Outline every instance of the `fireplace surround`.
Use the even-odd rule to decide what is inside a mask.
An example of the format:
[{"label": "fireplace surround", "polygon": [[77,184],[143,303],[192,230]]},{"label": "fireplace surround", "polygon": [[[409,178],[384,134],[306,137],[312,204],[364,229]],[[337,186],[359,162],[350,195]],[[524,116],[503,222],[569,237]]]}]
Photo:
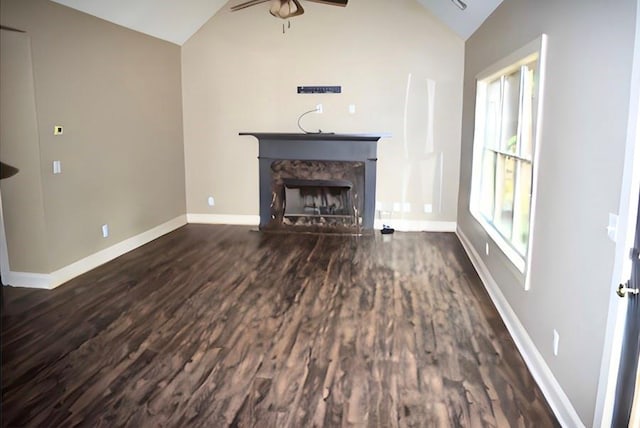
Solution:
[{"label": "fireplace surround", "polygon": [[255,136],[259,142],[260,230],[271,230],[337,232],[357,233],[373,229],[375,205],[377,142],[384,135],[364,134],[315,134],[243,132],[239,134]]}]

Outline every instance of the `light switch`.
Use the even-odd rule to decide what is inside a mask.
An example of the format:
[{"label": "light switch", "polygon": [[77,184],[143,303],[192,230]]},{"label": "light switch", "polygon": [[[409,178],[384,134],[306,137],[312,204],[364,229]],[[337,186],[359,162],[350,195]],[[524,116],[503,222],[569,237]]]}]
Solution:
[{"label": "light switch", "polygon": [[356,112],[356,108],[355,104],[350,104],[348,109],[350,114],[355,114]]},{"label": "light switch", "polygon": [[61,174],[61,161],[57,160],[53,161],[53,174]]}]

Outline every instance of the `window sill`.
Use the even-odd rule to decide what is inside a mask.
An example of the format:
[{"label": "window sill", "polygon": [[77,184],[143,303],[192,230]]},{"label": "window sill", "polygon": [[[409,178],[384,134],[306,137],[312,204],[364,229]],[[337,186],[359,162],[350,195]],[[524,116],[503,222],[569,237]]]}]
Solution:
[{"label": "window sill", "polygon": [[485,220],[482,215],[475,211],[471,210],[472,215],[480,224],[495,244],[518,271],[524,276],[526,269],[526,262],[523,256],[522,256],[514,249],[511,246],[495,229],[492,225]]}]

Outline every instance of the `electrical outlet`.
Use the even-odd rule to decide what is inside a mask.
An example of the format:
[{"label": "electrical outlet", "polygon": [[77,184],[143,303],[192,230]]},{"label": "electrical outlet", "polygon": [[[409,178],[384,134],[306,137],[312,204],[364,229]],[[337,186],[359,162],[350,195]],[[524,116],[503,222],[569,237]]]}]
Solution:
[{"label": "electrical outlet", "polygon": [[316,107],[316,112],[320,114],[324,113],[323,112],[323,104],[317,104]]},{"label": "electrical outlet", "polygon": [[402,212],[402,203],[398,202],[394,202],[393,205],[393,209],[392,207],[393,212]]},{"label": "electrical outlet", "polygon": [[102,224],[102,234],[103,238],[107,238],[109,235],[109,228],[108,224],[104,224],[103,226]]},{"label": "electrical outlet", "polygon": [[53,174],[61,174],[61,161],[57,160],[53,161]]},{"label": "electrical outlet", "polygon": [[559,342],[560,336],[559,338],[559,333],[554,328],[553,333],[553,350],[554,356],[557,356],[559,351]]},{"label": "electrical outlet", "polygon": [[57,126],[54,126],[54,135],[62,135],[63,133],[63,126],[59,125],[55,125]]},{"label": "electrical outlet", "polygon": [[351,114],[355,114],[356,112],[356,105],[354,104],[350,104],[348,108],[349,113]]},{"label": "electrical outlet", "polygon": [[432,204],[424,204],[424,213],[432,213],[433,209]]},{"label": "electrical outlet", "polygon": [[213,196],[209,196],[207,201],[209,206],[211,207],[215,206],[215,201]]},{"label": "electrical outlet", "polygon": [[488,257],[489,253],[489,245],[487,241],[485,244],[485,253]]}]

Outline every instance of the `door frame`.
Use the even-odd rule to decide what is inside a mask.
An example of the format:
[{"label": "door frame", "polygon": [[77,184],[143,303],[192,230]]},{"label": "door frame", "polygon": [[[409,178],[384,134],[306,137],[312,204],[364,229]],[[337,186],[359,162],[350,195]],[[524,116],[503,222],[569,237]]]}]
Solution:
[{"label": "door frame", "polygon": [[[636,393],[638,369],[638,340],[640,329],[640,296],[628,294],[623,299],[628,303],[626,311],[621,357],[618,373],[618,381],[616,387],[616,399],[614,403],[612,426],[619,426],[630,425],[633,402],[639,398],[640,389]],[[640,282],[640,269],[637,251],[640,247],[640,217],[636,222],[634,250],[630,252],[629,257],[632,261],[632,270],[630,280],[625,284],[632,289],[637,289]]]},{"label": "door frame", "polygon": [[8,248],[6,238],[4,223],[4,219],[2,209],[2,202],[1,189],[0,192],[0,275],[2,278],[2,282],[1,286],[5,285],[9,279],[10,275],[10,269],[8,252]]},{"label": "door frame", "polygon": [[640,0],[636,0],[636,16],[634,45],[626,142],[624,165],[618,213],[614,267],[611,281],[609,285],[610,294],[608,315],[593,423],[593,427],[609,427],[611,424],[616,396],[616,390],[628,302],[627,298],[620,298],[616,293],[618,284],[626,282],[631,276],[631,260],[628,252],[634,246],[638,205],[638,196],[640,192]]},{"label": "door frame", "polygon": [[[10,276],[10,266],[9,261],[8,248],[6,238],[6,234],[4,224],[4,218],[2,208],[2,202],[1,189],[0,191],[0,275],[2,278],[2,282],[0,286],[2,286],[8,283]],[[0,32],[5,31],[15,31],[22,32],[21,30],[17,30],[4,26],[0,26]]]}]

